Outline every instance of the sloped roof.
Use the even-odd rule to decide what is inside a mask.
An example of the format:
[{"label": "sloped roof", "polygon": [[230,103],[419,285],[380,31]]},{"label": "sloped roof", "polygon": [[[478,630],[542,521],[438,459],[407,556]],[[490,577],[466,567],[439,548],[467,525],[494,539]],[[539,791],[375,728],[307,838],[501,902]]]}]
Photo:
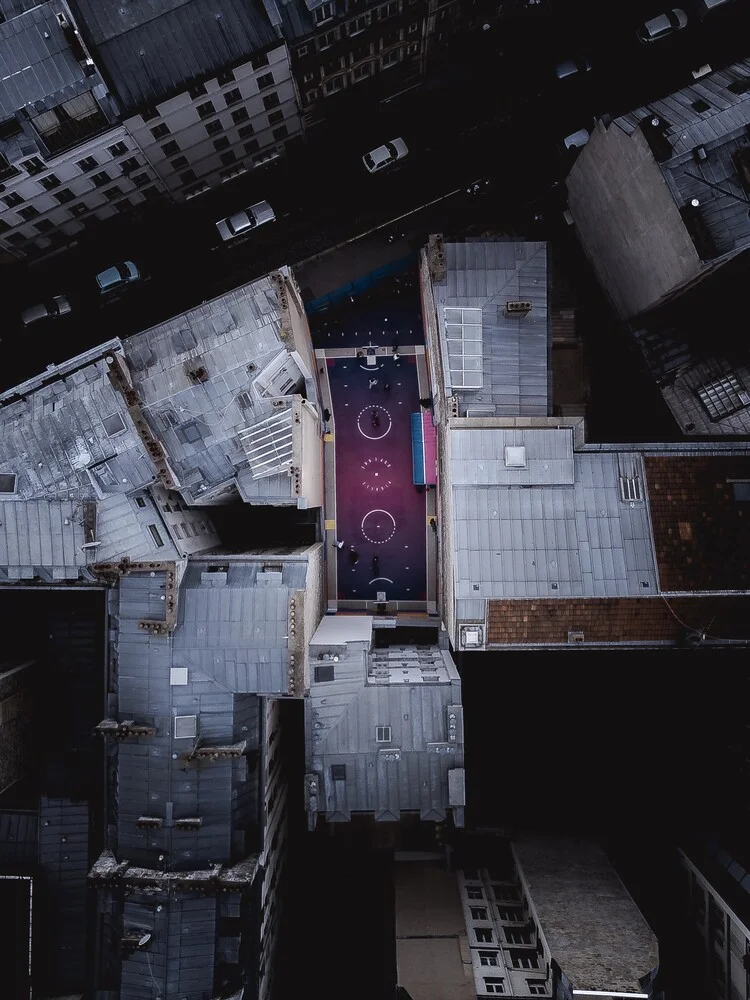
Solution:
[{"label": "sloped roof", "polygon": [[49,1],[0,23],[0,117],[5,118],[24,108],[63,92],[70,96],[77,92],[83,83],[86,90],[91,89],[91,77],[86,74],[87,67],[79,63],[66,38],[56,16],[61,7]]},{"label": "sloped roof", "polygon": [[604,992],[642,992],[641,980],[658,967],[658,941],[601,848],[594,843],[567,838],[529,837],[514,842],[513,850],[553,957],[575,990],[594,990]]},{"label": "sloped roof", "polygon": [[663,597],[655,595],[650,597],[514,600],[489,600],[487,606],[487,644],[493,646],[525,646],[615,644],[671,644],[683,642],[688,631],[708,629],[709,639],[741,639],[750,636],[750,596]]},{"label": "sloped roof", "polygon": [[[321,807],[331,822],[350,818],[353,812],[373,812],[377,820],[397,819],[402,811],[419,811],[424,819],[445,818],[449,805],[447,770],[463,766],[463,728],[459,721],[459,737],[449,750],[448,706],[457,706],[457,715],[461,715],[460,678],[449,655],[435,647],[390,647],[370,653],[369,641],[338,639],[333,631],[317,645],[310,644],[312,672],[309,703],[306,707],[308,769],[322,776]],[[391,739],[378,744],[375,727],[389,727]],[[344,780],[335,779],[332,765],[344,765]],[[341,616],[346,626],[355,620],[353,616]]]},{"label": "sloped roof", "polygon": [[747,557],[750,546],[750,521],[746,503],[736,502],[732,480],[750,481],[750,456],[646,456],[644,460],[661,591],[722,590],[750,590],[750,568]]},{"label": "sloped roof", "polygon": [[[547,300],[547,260],[546,243],[492,242],[478,240],[445,245],[446,274],[444,282],[432,283],[446,379],[450,379],[446,335],[446,308],[477,309],[481,311],[481,351],[483,380],[481,389],[463,391],[457,382],[454,390],[460,399],[460,413],[464,415],[466,407],[487,407],[498,416],[547,416],[549,403],[548,357],[550,346]],[[532,303],[528,315],[515,317],[506,315],[506,302],[521,300]]]},{"label": "sloped roof", "polygon": [[143,0],[136,4],[113,0],[73,0],[90,39],[97,48],[100,62],[111,81],[126,114],[156,103],[186,88],[193,79],[209,76],[226,67],[248,58],[253,53],[279,40],[271,25],[262,3],[257,0]]}]

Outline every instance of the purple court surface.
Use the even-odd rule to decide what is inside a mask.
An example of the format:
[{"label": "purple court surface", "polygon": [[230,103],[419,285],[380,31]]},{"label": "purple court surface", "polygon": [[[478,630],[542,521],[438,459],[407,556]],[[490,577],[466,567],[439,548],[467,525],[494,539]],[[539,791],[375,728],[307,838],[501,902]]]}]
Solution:
[{"label": "purple court surface", "polygon": [[[413,485],[411,414],[420,410],[416,358],[402,355],[398,361],[387,355],[379,359],[376,367],[368,367],[364,358],[327,359],[335,428],[337,537],[346,543],[338,552],[338,599],[375,601],[384,592],[385,600],[426,601],[426,496]],[[413,343],[415,338],[401,339],[401,343]]]}]

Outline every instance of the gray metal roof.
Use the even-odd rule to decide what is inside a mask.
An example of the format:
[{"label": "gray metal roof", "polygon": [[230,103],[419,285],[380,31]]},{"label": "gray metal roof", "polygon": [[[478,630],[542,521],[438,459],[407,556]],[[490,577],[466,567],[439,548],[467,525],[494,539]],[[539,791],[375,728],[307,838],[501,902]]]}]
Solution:
[{"label": "gray metal roof", "polygon": [[124,900],[123,919],[125,931],[140,929],[151,931],[152,937],[147,949],[137,949],[122,960],[119,1000],[148,1000],[157,995],[198,1000],[213,995],[217,909],[217,897],[196,895],[160,899],[158,911],[154,899],[134,898]]},{"label": "gray metal roof", "polygon": [[[180,585],[176,628],[170,637],[152,637],[138,628],[140,618],[164,616],[164,572],[132,573],[120,580],[117,643],[118,679],[118,719],[156,725],[156,736],[118,744],[118,848],[120,855],[137,863],[159,868],[159,855],[165,855],[167,867],[190,868],[238,860],[232,847],[237,805],[233,793],[248,781],[247,757],[195,762],[187,769],[183,755],[193,747],[194,739],[175,736],[175,717],[195,717],[195,730],[202,746],[224,746],[259,735],[241,731],[247,712],[246,695],[288,693],[289,685],[288,598],[307,584],[307,560],[274,556],[274,562],[284,564],[281,574],[264,572],[262,561],[222,556],[218,562],[190,560]],[[172,821],[199,816],[203,823],[198,831],[176,829]],[[142,829],[136,825],[140,816],[161,817],[164,825],[158,829]],[[173,668],[187,668],[187,679],[172,676]]]},{"label": "gray metal roof", "polygon": [[43,796],[40,801],[39,822],[39,864],[44,875],[45,893],[45,931],[56,944],[45,957],[45,974],[62,992],[74,992],[84,988],[87,972],[86,933],[89,856],[89,806],[87,802]]},{"label": "gray metal roof", "polygon": [[[700,214],[713,240],[718,256],[742,248],[750,241],[750,219],[748,215],[748,197],[739,178],[734,156],[739,149],[747,146],[747,127],[750,122],[750,91],[738,95],[727,88],[733,81],[750,79],[750,60],[744,60],[712,74],[677,92],[616,119],[615,124],[630,134],[645,117],[658,117],[673,148],[673,155],[659,165],[677,205],[681,208],[696,197],[700,203]],[[699,147],[705,149],[705,159],[697,160],[693,151]]]},{"label": "gray metal roof", "polygon": [[638,994],[642,992],[641,980],[658,967],[658,947],[656,938],[600,847],[594,843],[566,838],[528,837],[513,843],[513,850],[522,876],[553,957],[575,989]]},{"label": "gray metal roof", "polygon": [[[200,500],[201,494],[234,482],[237,472],[250,464],[239,434],[279,412],[262,388],[264,371],[269,364],[292,358],[280,337],[280,313],[276,292],[266,276],[129,339],[126,345],[127,360],[147,419],[156,437],[162,442],[183,491]],[[204,381],[198,383],[187,374],[202,368]]]},{"label": "gray metal roof", "polygon": [[[310,644],[311,677],[310,696],[306,704],[308,772],[320,775],[320,807],[329,821],[349,820],[353,812],[373,812],[376,820],[397,820],[402,812],[418,811],[424,820],[444,820],[450,805],[448,771],[463,767],[463,732],[460,718],[458,739],[451,745],[448,734],[448,708],[455,705],[456,715],[461,716],[461,687],[458,673],[448,653],[433,647],[390,647],[371,653],[369,640],[339,641],[325,635]],[[316,667],[333,668],[333,681],[317,680]],[[391,740],[377,743],[375,727],[390,727]],[[333,765],[345,766],[345,780],[334,780]]]},{"label": "gray metal roof", "polygon": [[88,91],[93,85],[84,65],[78,62],[66,39],[55,13],[65,11],[60,4],[50,2],[41,4],[0,24],[0,115],[4,118],[21,109],[40,101],[45,102],[52,96],[72,89],[66,96],[72,96],[82,88]]},{"label": "gray metal roof", "polygon": [[120,0],[75,0],[75,6],[80,13],[87,36],[96,47],[102,68],[107,74],[126,113],[157,103],[186,88],[193,79],[211,76],[225,67],[245,60],[253,53],[279,41],[260,0],[143,0],[137,4],[125,3]]},{"label": "gray metal roof", "polygon": [[[549,404],[548,356],[550,347],[547,300],[547,264],[546,243],[469,241],[465,243],[445,245],[446,281],[433,284],[446,379],[449,379],[445,319],[445,308],[481,308],[483,386],[476,390],[454,389],[460,401],[460,414],[464,415],[467,407],[484,407],[487,413],[502,416],[547,416]],[[521,318],[506,315],[507,301],[526,301],[531,303],[531,311]]]},{"label": "gray metal roof", "polygon": [[[482,430],[449,429],[450,442],[452,503],[456,613],[458,619],[483,618],[485,598],[588,597],[643,595],[657,590],[657,578],[648,510],[643,500],[631,503],[621,500],[620,477],[638,478],[642,497],[645,493],[642,460],[638,453],[573,453],[572,430],[486,428]],[[505,447],[524,447],[527,455],[527,469],[506,469],[501,460]]]}]

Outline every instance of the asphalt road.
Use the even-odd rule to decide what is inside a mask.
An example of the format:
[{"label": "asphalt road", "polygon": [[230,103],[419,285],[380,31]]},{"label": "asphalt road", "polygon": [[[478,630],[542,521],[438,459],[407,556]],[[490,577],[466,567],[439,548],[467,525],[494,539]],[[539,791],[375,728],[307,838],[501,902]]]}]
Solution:
[{"label": "asphalt road", "polygon": [[[458,40],[433,71],[432,84],[376,108],[364,108],[348,117],[345,124],[315,133],[281,159],[182,206],[153,207],[147,218],[119,218],[103,223],[73,250],[5,274],[5,316],[0,347],[1,388],[7,388],[55,363],[114,336],[125,337],[285,263],[292,265],[459,190],[479,178],[491,178],[493,197],[487,204],[488,224],[498,226],[532,203],[541,204],[570,165],[559,149],[563,135],[591,124],[595,115],[621,113],[691,82],[691,71],[708,61],[715,69],[746,55],[750,33],[750,4],[734,0],[702,21],[692,16],[688,28],[647,46],[636,39],[637,25],[663,8],[640,0],[608,6],[605,19],[600,2],[546,0],[531,6],[515,5],[489,29]],[[214,221],[261,198],[269,200],[278,220],[230,244],[220,244]],[[135,260],[148,278],[113,301],[100,299],[93,280],[97,271],[124,258]],[[24,331],[17,319],[23,307],[60,292],[70,296],[72,315]],[[361,162],[363,152],[398,135],[405,137],[411,154],[402,162],[381,175],[369,176]],[[567,57],[587,57],[593,68],[580,79],[555,80],[554,64]]]}]

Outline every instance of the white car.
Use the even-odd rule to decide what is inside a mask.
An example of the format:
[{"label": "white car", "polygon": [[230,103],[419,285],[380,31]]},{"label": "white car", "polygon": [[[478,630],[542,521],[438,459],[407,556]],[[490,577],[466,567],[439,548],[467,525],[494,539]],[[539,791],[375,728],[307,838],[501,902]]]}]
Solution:
[{"label": "white car", "polygon": [[563,140],[563,145],[566,150],[580,149],[587,143],[590,137],[590,133],[588,129],[582,128],[567,136]]},{"label": "white car", "polygon": [[687,26],[688,20],[687,14],[681,9],[675,8],[649,20],[639,28],[637,33],[640,41],[645,43],[655,41]]},{"label": "white car", "polygon": [[363,162],[367,170],[371,173],[377,172],[402,159],[408,155],[408,148],[402,138],[396,138],[371,151],[363,156]]},{"label": "white car", "polygon": [[223,241],[231,240],[252,230],[263,224],[275,221],[275,214],[267,201],[261,201],[244,210],[239,212],[216,223],[216,227]]},{"label": "white car", "polygon": [[581,77],[591,71],[591,65],[587,58],[582,58],[578,59],[568,59],[561,62],[556,66],[555,73],[558,80],[561,80],[572,77]]},{"label": "white car", "polygon": [[28,326],[42,319],[58,317],[66,315],[71,312],[71,307],[67,297],[61,295],[57,295],[48,300],[37,304],[24,310],[21,315],[21,320],[24,326]]}]

